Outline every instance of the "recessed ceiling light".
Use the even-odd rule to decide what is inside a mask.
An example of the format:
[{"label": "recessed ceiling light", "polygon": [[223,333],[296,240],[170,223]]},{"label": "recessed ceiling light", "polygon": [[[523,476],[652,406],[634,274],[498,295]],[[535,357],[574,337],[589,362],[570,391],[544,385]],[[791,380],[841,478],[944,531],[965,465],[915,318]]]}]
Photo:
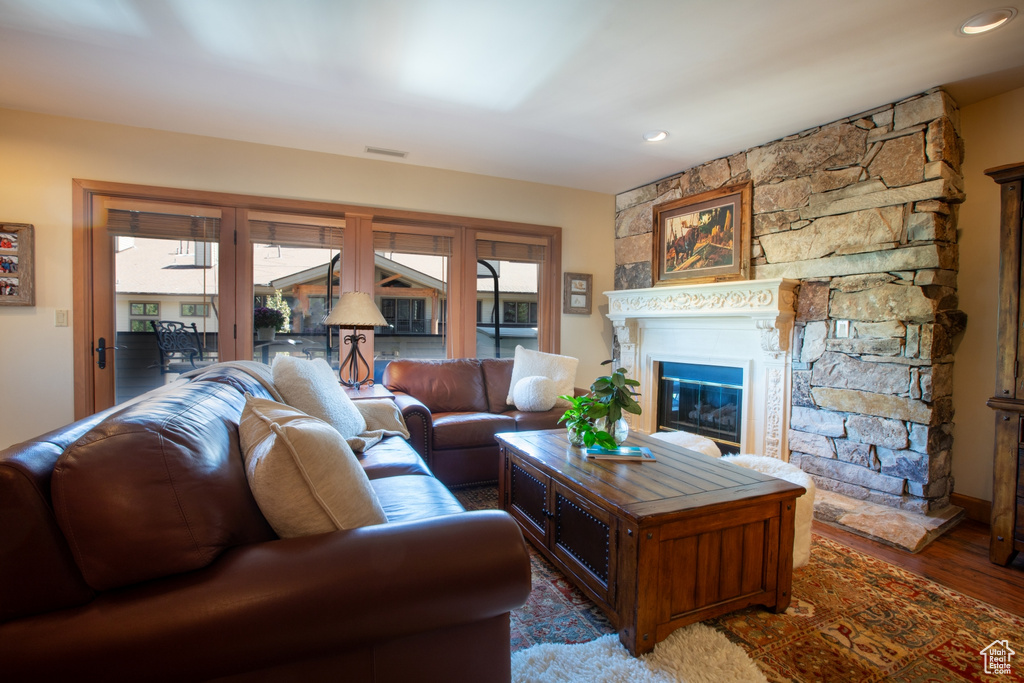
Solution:
[{"label": "recessed ceiling light", "polygon": [[668,136],[668,132],[661,130],[655,131],[649,131],[643,135],[643,139],[648,142],[659,142],[665,140]]},{"label": "recessed ceiling light", "polygon": [[989,10],[975,15],[963,23],[960,29],[961,33],[967,35],[974,35],[991,31],[1004,25],[1012,19],[1016,15],[1017,11],[1015,8],[1009,7]]}]

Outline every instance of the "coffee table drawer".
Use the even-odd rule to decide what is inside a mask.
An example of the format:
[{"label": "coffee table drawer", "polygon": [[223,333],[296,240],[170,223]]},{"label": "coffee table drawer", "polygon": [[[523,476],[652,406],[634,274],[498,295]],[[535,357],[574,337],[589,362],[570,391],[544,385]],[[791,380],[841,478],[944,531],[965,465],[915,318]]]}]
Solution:
[{"label": "coffee table drawer", "polygon": [[519,523],[524,533],[538,548],[556,557],[560,564],[587,593],[610,611],[614,611],[615,599],[615,557],[616,550],[615,519],[611,513],[555,481],[549,476],[516,455],[509,454],[507,464],[507,504],[505,508]]},{"label": "coffee table drawer", "polygon": [[610,611],[615,604],[615,578],[616,536],[613,532],[615,521],[611,513],[555,482],[551,485],[554,515],[552,520],[550,550],[560,559],[564,566],[604,602]]},{"label": "coffee table drawer", "polygon": [[532,466],[523,462],[520,458],[513,457],[508,464],[508,502],[507,511],[518,521],[524,532],[536,545],[546,547],[548,534],[550,478]]}]

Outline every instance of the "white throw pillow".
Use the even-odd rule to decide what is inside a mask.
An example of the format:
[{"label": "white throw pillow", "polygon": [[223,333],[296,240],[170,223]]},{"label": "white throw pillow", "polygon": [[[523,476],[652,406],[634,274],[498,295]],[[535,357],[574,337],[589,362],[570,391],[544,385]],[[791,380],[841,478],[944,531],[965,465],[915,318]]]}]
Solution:
[{"label": "white throw pillow", "polygon": [[661,439],[679,446],[716,458],[720,458],[722,454],[720,449],[714,441],[706,437],[683,431],[664,431],[651,434],[650,436]]},{"label": "white throw pillow", "polygon": [[[516,347],[510,384],[507,400],[507,405],[515,405],[514,394],[517,383],[522,379],[533,376],[540,376],[550,378],[554,384],[556,397],[560,395],[573,395],[578,364],[579,360],[572,357],[541,352],[526,349],[520,345]],[[555,406],[566,407],[570,404],[561,399],[556,399]]]},{"label": "white throw pillow", "polygon": [[306,360],[281,354],[274,357],[272,367],[274,383],[285,403],[326,422],[337,429],[340,434],[347,439],[367,431],[365,419],[342,389],[337,375],[324,358]]},{"label": "white throw pillow", "polygon": [[363,469],[345,440],[333,427],[290,406],[247,395],[239,426],[240,444],[243,452],[247,479],[256,502],[273,529],[282,539],[385,523],[387,518]]},{"label": "white throw pillow", "polygon": [[554,407],[557,400],[555,384],[550,378],[539,376],[531,376],[522,379],[517,383],[513,392],[514,403],[518,410],[529,412],[549,411]]}]

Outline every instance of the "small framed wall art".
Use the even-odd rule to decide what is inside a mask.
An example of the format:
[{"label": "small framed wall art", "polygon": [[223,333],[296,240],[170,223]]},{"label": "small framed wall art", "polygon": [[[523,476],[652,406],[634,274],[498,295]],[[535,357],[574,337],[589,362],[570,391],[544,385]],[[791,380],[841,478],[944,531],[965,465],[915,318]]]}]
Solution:
[{"label": "small framed wall art", "polygon": [[731,185],[655,206],[653,210],[653,278],[656,285],[688,284],[749,278],[750,259],[752,182]]},{"label": "small framed wall art", "polygon": [[570,314],[592,314],[592,274],[571,273],[567,272],[564,274],[563,297],[563,313]]},{"label": "small framed wall art", "polygon": [[0,306],[34,306],[34,257],[33,226],[25,224],[0,223]]}]

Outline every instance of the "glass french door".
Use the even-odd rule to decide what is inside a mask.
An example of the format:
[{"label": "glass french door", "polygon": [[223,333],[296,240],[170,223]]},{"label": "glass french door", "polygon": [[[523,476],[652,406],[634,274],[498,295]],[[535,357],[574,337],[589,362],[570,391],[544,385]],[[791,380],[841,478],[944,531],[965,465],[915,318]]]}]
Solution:
[{"label": "glass french door", "polygon": [[246,216],[250,243],[253,301],[253,310],[268,308],[282,312],[285,322],[278,328],[262,330],[253,325],[251,359],[270,365],[276,355],[286,355],[309,359],[323,358],[336,370],[339,363],[339,339],[337,331],[324,325],[324,320],[340,296],[344,280],[342,271],[347,271],[343,251],[345,220],[336,218],[268,212],[248,212]]},{"label": "glass french door", "polygon": [[[225,320],[223,283],[233,281],[223,273],[233,271],[233,255],[230,249],[225,253],[222,243],[223,208],[103,198],[93,204],[92,256],[93,292],[92,302],[93,346],[91,351],[95,410],[122,404],[143,393],[170,382],[186,372],[218,360],[235,357],[233,339],[222,345],[222,325],[233,337],[233,320]],[[228,304],[228,315],[232,315],[235,306]]]},{"label": "glass french door", "polygon": [[[72,240],[74,279],[74,395],[76,419],[125,402],[206,362],[244,359],[270,362],[281,353],[338,362],[338,331],[323,328],[323,318],[344,291],[370,292],[388,325],[366,331],[362,352],[373,353],[375,378],[393,357],[436,358],[510,355],[517,344],[552,352],[559,350],[558,300],[560,271],[560,232],[558,228],[429,214],[423,212],[74,179],[73,184]],[[286,311],[286,322],[271,339],[260,338],[253,325],[254,309],[265,306]],[[158,341],[161,328],[175,331],[189,339],[187,352],[167,353]]]},{"label": "glass french door", "polygon": [[[341,292],[344,219],[234,210],[230,208],[107,198],[94,203],[93,236],[92,366],[95,410],[124,403],[141,394],[172,381],[187,372],[222,359],[248,358],[270,364],[275,355],[285,354],[307,358],[321,357],[338,367],[338,333],[325,327],[322,321]],[[270,336],[253,329],[253,310],[268,306],[284,311],[285,324]],[[235,214],[245,221],[245,241],[236,238]]]},{"label": "glass french door", "polygon": [[542,240],[522,239],[518,241],[495,239],[496,236],[483,236],[476,239],[477,284],[476,357],[481,358],[513,358],[516,346],[539,351],[539,336],[543,322],[539,312],[544,300],[544,271],[548,250]]},{"label": "glass french door", "polygon": [[374,379],[379,382],[387,363],[399,358],[438,359],[449,357],[450,328],[447,316],[452,274],[452,237],[436,232],[413,232],[410,226],[402,226],[400,231],[390,226],[376,225],[373,234],[374,268],[373,272],[374,300],[388,325],[374,329]]}]

